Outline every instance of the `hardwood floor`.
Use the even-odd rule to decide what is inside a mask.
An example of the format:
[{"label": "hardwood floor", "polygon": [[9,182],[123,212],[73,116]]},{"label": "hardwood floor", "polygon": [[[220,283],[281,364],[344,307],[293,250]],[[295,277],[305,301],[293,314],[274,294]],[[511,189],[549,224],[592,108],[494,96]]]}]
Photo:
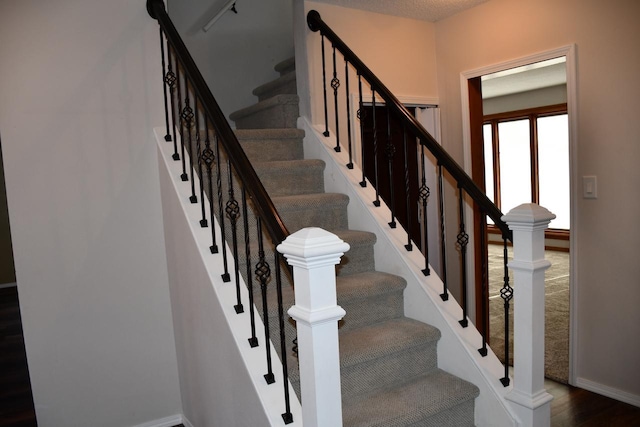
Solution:
[{"label": "hardwood floor", "polygon": [[[16,287],[0,289],[0,427],[33,427],[37,425],[27,367],[18,302]],[[640,427],[640,408],[630,405],[585,390],[546,380],[546,388],[554,397],[551,407],[551,425],[555,427]]]},{"label": "hardwood floor", "polygon": [[547,380],[545,386],[548,392],[554,396],[551,406],[551,426],[560,427],[640,427],[640,408],[582,389]]}]

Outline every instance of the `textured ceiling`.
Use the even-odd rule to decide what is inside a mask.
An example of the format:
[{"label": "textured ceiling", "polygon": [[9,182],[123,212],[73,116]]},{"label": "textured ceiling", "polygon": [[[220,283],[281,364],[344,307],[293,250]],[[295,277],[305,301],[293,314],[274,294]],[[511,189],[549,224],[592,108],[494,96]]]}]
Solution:
[{"label": "textured ceiling", "polygon": [[332,4],[345,7],[364,10],[379,13],[434,22],[444,19],[457,13],[488,1],[489,0],[315,0],[323,3]]}]

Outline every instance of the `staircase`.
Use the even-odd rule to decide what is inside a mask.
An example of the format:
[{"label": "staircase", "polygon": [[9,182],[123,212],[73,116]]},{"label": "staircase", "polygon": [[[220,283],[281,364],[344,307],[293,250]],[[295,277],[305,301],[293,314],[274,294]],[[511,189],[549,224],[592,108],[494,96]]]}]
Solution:
[{"label": "staircase", "polygon": [[[474,424],[474,399],[480,394],[476,386],[438,369],[436,348],[440,335],[439,330],[429,325],[404,317],[403,292],[406,284],[403,278],[374,270],[375,235],[364,231],[350,230],[347,217],[348,196],[324,192],[324,161],[304,158],[302,144],[304,131],[296,129],[298,114],[294,61],[290,59],[275,66],[281,77],[253,90],[258,99],[256,104],[231,114],[230,118],[236,123],[238,138],[290,232],[306,227],[320,227],[333,232],[352,247],[337,268],[338,302],[348,313],[340,323],[340,350],[343,415],[344,426],[470,426]],[[291,381],[299,396],[299,378],[295,356],[288,355]],[[293,305],[293,290],[287,285],[283,290],[284,307]],[[269,313],[270,325],[276,325],[275,313]],[[286,325],[288,337],[293,337],[294,328]]]}]

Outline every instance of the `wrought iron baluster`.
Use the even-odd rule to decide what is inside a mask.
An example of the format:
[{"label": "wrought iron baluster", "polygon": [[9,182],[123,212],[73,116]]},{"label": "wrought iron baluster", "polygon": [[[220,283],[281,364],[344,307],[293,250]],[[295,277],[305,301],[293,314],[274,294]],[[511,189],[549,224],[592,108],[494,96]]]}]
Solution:
[{"label": "wrought iron baluster", "polygon": [[[183,107],[182,106],[181,84],[180,73],[180,69],[179,64],[176,64],[176,71],[178,78],[177,86],[178,98],[178,109],[180,124],[180,134],[181,150],[182,168],[181,181],[188,181],[188,176],[186,172],[185,153],[184,123],[182,116]],[[186,79],[185,82],[186,85]]]},{"label": "wrought iron baluster", "polygon": [[189,81],[185,79],[185,106],[182,112],[181,117],[184,122],[188,136],[187,140],[188,142],[189,164],[189,172],[191,184],[191,191],[192,193],[189,199],[191,203],[197,203],[197,198],[195,192],[195,185],[193,177],[194,173],[194,167],[193,160],[194,156],[193,147],[193,140],[192,142],[194,119],[195,115],[193,110],[190,105],[190,98]]},{"label": "wrought iron baluster", "polygon": [[[223,258],[224,273],[221,275],[224,282],[230,282],[230,276],[228,270],[228,264],[226,246],[226,229],[223,210],[222,176],[220,157],[220,143],[216,133],[216,181],[218,201],[219,219],[221,234],[221,250]],[[213,252],[213,247],[212,250],[213,254],[217,252]]]},{"label": "wrought iron baluster", "polygon": [[391,220],[388,224],[392,229],[396,228],[397,224],[395,220],[396,215],[395,211],[395,207],[394,186],[393,165],[395,154],[396,149],[393,144],[391,132],[390,114],[390,110],[391,109],[387,108],[387,135],[386,154],[388,162],[389,188],[390,190],[389,201],[391,213]]},{"label": "wrought iron baluster", "polygon": [[251,337],[247,340],[252,348],[258,346],[258,340],[256,336],[255,317],[253,308],[254,306],[254,295],[253,276],[251,272],[250,232],[249,228],[246,192],[245,188],[242,188],[242,209],[244,232],[245,248],[246,270],[247,283],[249,298],[249,307],[250,321]]},{"label": "wrought iron baluster", "polygon": [[172,131],[174,151],[172,155],[172,160],[176,161],[180,160],[177,147],[176,119],[175,101],[174,96],[175,88],[177,80],[177,76],[172,69],[172,58],[170,46],[168,40],[167,42],[168,70],[164,81],[169,87],[171,110]]},{"label": "wrought iron baluster", "polygon": [[375,91],[372,86],[372,114],[373,126],[373,155],[374,177],[375,183],[373,184],[376,192],[376,197],[372,204],[378,208],[380,205],[379,191],[378,178],[378,160],[377,139],[376,116],[376,104]]},{"label": "wrought iron baluster", "polygon": [[160,26],[159,30],[161,50],[161,59],[163,78],[164,85],[163,86],[163,95],[164,101],[165,117],[166,133],[164,137],[165,141],[171,141],[172,139],[170,132],[168,105],[167,92],[167,88],[168,84],[166,82],[167,75],[166,68],[165,58],[164,39],[162,28]]},{"label": "wrought iron baluster", "polygon": [[505,340],[504,348],[505,352],[504,365],[504,377],[500,379],[501,383],[506,387],[510,384],[509,371],[508,373],[509,359],[509,314],[510,302],[513,297],[513,289],[509,283],[508,260],[508,237],[503,234],[503,253],[504,275],[504,285],[500,292],[501,297],[504,301],[505,323]]},{"label": "wrought iron baluster", "polygon": [[325,126],[325,130],[322,134],[326,137],[330,136],[329,135],[328,120],[328,107],[327,92],[326,71],[325,48],[324,39],[325,41],[325,36],[321,33],[321,41],[322,63],[323,86],[324,102],[324,110]]},{"label": "wrought iron baluster", "polygon": [[262,300],[265,337],[265,345],[267,364],[267,374],[263,375],[268,385],[275,382],[275,378],[273,373],[272,366],[271,352],[269,343],[270,341],[270,334],[268,308],[267,295],[267,284],[271,275],[269,264],[266,262],[263,242],[261,218],[257,217],[258,251],[259,260],[255,269],[255,274],[260,284]]},{"label": "wrought iron baluster", "polygon": [[285,326],[283,306],[282,291],[281,264],[281,257],[279,251],[274,251],[274,264],[276,276],[277,303],[278,305],[278,317],[280,333],[280,339],[283,380],[283,384],[285,400],[285,413],[281,414],[285,424],[293,423],[293,417],[291,412],[288,382],[288,371]]},{"label": "wrought iron baluster", "polygon": [[462,187],[458,184],[459,196],[459,232],[457,236],[457,244],[461,253],[461,260],[462,276],[461,285],[463,317],[459,322],[462,327],[468,327],[467,310],[467,267],[466,263],[467,259],[467,248],[469,237],[465,230],[464,209],[464,196],[462,191]]},{"label": "wrought iron baluster", "polygon": [[346,165],[348,169],[353,169],[352,150],[351,122],[351,108],[350,104],[349,73],[349,64],[345,57],[345,73],[346,97],[345,95],[346,101],[347,127],[348,151],[349,161]]},{"label": "wrought iron baluster", "polygon": [[481,211],[480,226],[480,247],[482,251],[481,257],[481,305],[482,327],[482,347],[477,351],[484,357],[488,354],[487,347],[487,337],[489,336],[488,313],[488,288],[489,284],[488,271],[487,246],[486,231],[486,214]]},{"label": "wrought iron baluster", "polygon": [[210,246],[210,250],[213,254],[218,252],[218,248],[216,240],[215,222],[214,217],[215,214],[214,209],[213,198],[212,171],[212,167],[216,157],[215,152],[211,149],[211,145],[209,133],[209,121],[205,117],[205,147],[201,155],[201,161],[204,162],[207,172],[207,184],[210,216],[211,220],[212,245]]},{"label": "wrought iron baluster", "polygon": [[360,122],[360,127],[361,161],[362,179],[360,183],[359,183],[361,187],[366,187],[365,164],[365,155],[364,132],[364,127],[362,121],[366,116],[366,109],[364,109],[362,89],[362,80],[361,75],[358,71],[358,80],[359,102],[359,108],[357,114],[357,116]]},{"label": "wrought iron baluster", "polygon": [[426,183],[426,172],[424,144],[420,143],[420,149],[421,181],[421,185],[419,189],[419,198],[422,204],[422,217],[423,239],[423,252],[425,259],[425,267],[422,271],[425,276],[430,275],[428,237],[428,214],[427,210],[428,206],[428,200],[430,196],[430,190]]},{"label": "wrought iron baluster", "polygon": [[332,44],[333,54],[333,77],[331,81],[331,86],[333,90],[334,94],[334,107],[335,127],[336,145],[334,148],[335,152],[341,152],[340,141],[339,114],[338,107],[338,89],[340,86],[340,81],[337,76],[336,53],[336,48]]},{"label": "wrought iron baluster", "polygon": [[403,122],[403,158],[404,172],[405,190],[405,194],[407,234],[407,243],[404,248],[408,251],[412,251],[413,246],[412,245],[410,229],[411,231],[411,218],[410,197],[411,193],[410,189],[409,168],[408,158],[407,135],[406,126]]},{"label": "wrought iron baluster", "polygon": [[232,167],[231,162],[228,158],[227,162],[228,180],[228,199],[225,208],[225,212],[230,221],[231,231],[235,282],[237,303],[234,307],[236,313],[240,313],[244,312],[243,305],[241,300],[238,252],[237,225],[237,221],[240,215],[240,208],[235,196],[234,189]]},{"label": "wrought iron baluster", "polygon": [[446,227],[444,209],[444,185],[442,164],[439,161],[437,165],[438,169],[438,188],[439,206],[440,228],[440,232],[441,266],[441,276],[443,283],[443,292],[440,296],[443,301],[447,301],[449,297],[447,278],[447,264],[446,241]]},{"label": "wrought iron baluster", "polygon": [[208,227],[208,222],[206,216],[205,204],[203,179],[204,179],[202,167],[202,150],[201,143],[200,116],[198,106],[198,98],[196,97],[194,101],[196,114],[195,121],[196,149],[196,155],[198,168],[199,184],[201,215],[202,217],[199,223],[202,228]]}]

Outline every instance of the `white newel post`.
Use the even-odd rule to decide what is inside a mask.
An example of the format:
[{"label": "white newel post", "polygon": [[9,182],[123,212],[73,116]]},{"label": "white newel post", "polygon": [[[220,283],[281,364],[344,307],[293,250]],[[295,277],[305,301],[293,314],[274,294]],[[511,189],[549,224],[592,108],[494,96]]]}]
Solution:
[{"label": "white newel post", "polygon": [[305,228],[289,236],[282,244],[278,245],[277,250],[284,255],[294,271],[295,305],[290,308],[288,313],[297,323],[298,354],[300,371],[303,423],[304,427],[333,427],[342,426],[341,392],[338,335],[337,322],[345,315],[345,311],[336,303],[336,276],[335,267],[340,261],[341,256],[349,249],[349,245],[333,234],[319,228]]},{"label": "white newel post", "polygon": [[544,357],[545,313],[545,270],[551,265],[544,257],[544,233],[549,223],[556,216],[546,209],[535,204],[522,204],[512,210],[502,218],[513,232],[513,258],[508,265],[514,272],[514,373],[513,390],[505,397],[512,402],[523,426],[529,427],[550,426],[550,403],[553,398],[544,387]]}]

